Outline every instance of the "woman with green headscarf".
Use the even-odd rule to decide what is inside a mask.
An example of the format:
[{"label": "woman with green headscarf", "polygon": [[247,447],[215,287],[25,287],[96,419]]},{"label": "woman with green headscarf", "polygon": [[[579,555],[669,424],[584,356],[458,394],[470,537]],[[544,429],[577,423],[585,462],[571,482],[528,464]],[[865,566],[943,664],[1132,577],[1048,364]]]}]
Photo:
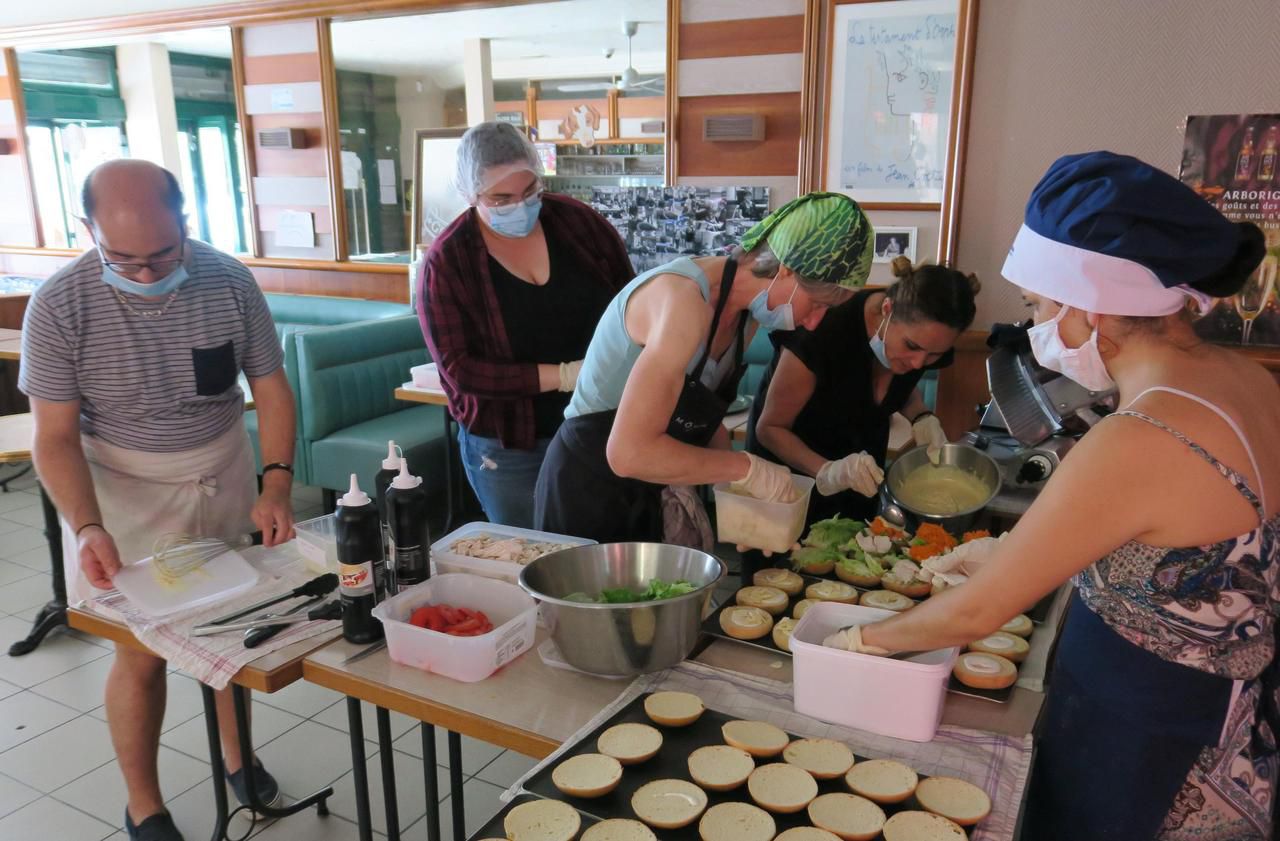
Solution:
[{"label": "woman with green headscarf", "polygon": [[602,317],[589,346],[564,423],[550,445],[536,486],[535,528],[608,542],[663,539],[661,494],[663,487],[730,482],[735,491],[766,500],[787,499],[793,492],[789,470],[753,455],[732,451],[722,421],[744,370],[743,353],[757,327],[773,331],[816,326],[828,308],[844,303],[867,279],[872,258],[873,230],[855,201],[840,194],[812,193],[788,203],[751,229],[729,256],[681,258],[639,275],[614,298]]}]

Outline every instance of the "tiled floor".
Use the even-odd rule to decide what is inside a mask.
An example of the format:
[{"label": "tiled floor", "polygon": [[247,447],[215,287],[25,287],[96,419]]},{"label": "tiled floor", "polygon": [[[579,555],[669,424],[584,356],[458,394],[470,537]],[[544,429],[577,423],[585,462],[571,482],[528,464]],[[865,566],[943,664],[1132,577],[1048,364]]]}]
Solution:
[{"label": "tiled floor", "polygon": [[[16,659],[0,653],[0,840],[123,841],[124,787],[114,759],[102,707],[104,682],[111,662],[111,648],[103,640],[59,630],[32,653]],[[254,738],[263,761],[278,778],[287,796],[297,797],[332,783],[331,814],[321,819],[312,810],[254,829],[251,838],[269,841],[344,841],[357,838],[345,703],[338,693],[300,682],[274,695],[254,695]],[[50,595],[49,559],[40,525],[39,496],[28,478],[0,494],[0,652],[27,634],[31,620]],[[198,684],[183,675],[170,674],[159,771],[168,805],[188,841],[208,838],[212,828],[213,799]],[[463,738],[467,832],[477,830],[499,807],[498,795],[534,764],[531,759]],[[426,839],[420,733],[412,719],[392,715],[400,815],[404,839]],[[371,741],[367,744],[367,764],[374,824],[380,839],[384,829],[380,766]],[[302,488],[295,490],[295,516],[304,519],[320,515],[319,490]],[[445,838],[452,827],[447,770],[437,769]],[[372,709],[366,705],[365,735],[376,734]],[[438,732],[438,760],[447,763],[443,732]]]}]

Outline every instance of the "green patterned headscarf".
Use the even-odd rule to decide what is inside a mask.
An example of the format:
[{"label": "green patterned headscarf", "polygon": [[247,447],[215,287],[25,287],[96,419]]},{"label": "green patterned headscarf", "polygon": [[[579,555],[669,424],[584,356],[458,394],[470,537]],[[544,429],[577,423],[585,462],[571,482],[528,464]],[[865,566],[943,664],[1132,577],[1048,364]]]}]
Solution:
[{"label": "green patterned headscarf", "polygon": [[814,192],[793,200],[769,215],[746,233],[739,244],[748,253],[765,241],[783,265],[804,278],[855,289],[866,285],[873,258],[874,231],[863,211],[854,200],[843,194]]}]

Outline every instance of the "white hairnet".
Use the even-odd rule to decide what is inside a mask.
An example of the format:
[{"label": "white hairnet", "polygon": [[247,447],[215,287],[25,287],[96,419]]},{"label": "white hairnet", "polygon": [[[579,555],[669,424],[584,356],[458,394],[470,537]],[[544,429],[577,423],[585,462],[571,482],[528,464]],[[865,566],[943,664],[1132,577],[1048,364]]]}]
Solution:
[{"label": "white hairnet", "polygon": [[534,146],[526,136],[509,124],[500,122],[484,122],[470,128],[462,137],[457,153],[457,166],[455,184],[459,192],[470,202],[474,202],[477,196],[489,186],[515,171],[529,171],[541,176],[543,172],[541,161]]}]

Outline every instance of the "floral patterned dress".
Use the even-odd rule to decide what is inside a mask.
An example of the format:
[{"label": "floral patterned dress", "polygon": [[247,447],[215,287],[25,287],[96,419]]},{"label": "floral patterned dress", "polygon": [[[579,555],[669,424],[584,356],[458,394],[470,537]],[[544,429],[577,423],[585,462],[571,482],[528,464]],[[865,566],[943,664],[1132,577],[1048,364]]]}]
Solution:
[{"label": "floral patterned dress", "polygon": [[[1265,505],[1243,477],[1185,436],[1156,419],[1133,410],[1115,413],[1144,421],[1176,437],[1217,469],[1257,511],[1260,525],[1246,533],[1212,545],[1171,549],[1130,541],[1077,575],[1076,583],[1086,622],[1098,620],[1117,636],[1165,663],[1148,662],[1152,671],[1173,675],[1164,686],[1170,703],[1170,722],[1193,721],[1198,715],[1222,726],[1215,745],[1211,737],[1185,758],[1193,760],[1156,837],[1173,841],[1196,839],[1212,841],[1243,841],[1272,838],[1275,789],[1280,763],[1276,740],[1280,699],[1280,668],[1275,664],[1280,550],[1280,514],[1267,519]],[[1137,700],[1157,682],[1147,680],[1141,661],[1108,678],[1113,685],[1098,692],[1131,692]],[[1197,672],[1220,679],[1203,703],[1190,697],[1180,708],[1179,690],[1198,681]],[[1226,414],[1194,395],[1174,392],[1212,408],[1234,428],[1252,457],[1247,441]],[[1093,645],[1086,657],[1103,658],[1102,646]],[[1158,747],[1146,756],[1160,755]]]}]

